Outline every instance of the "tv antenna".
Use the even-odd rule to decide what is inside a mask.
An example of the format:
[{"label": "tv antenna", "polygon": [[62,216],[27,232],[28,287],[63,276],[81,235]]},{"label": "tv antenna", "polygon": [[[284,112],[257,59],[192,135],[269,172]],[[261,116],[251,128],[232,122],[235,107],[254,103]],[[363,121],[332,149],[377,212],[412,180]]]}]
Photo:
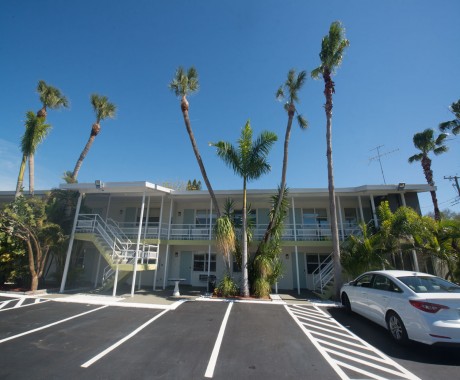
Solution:
[{"label": "tv antenna", "polygon": [[381,158],[397,151],[399,151],[399,148],[383,153],[380,153],[380,148],[381,148],[385,145],[380,145],[370,150],[371,151],[377,150],[377,155],[369,158],[369,163],[373,161],[378,160],[378,161],[380,165],[382,175],[384,183],[385,185],[386,183],[386,182],[382,165]]}]

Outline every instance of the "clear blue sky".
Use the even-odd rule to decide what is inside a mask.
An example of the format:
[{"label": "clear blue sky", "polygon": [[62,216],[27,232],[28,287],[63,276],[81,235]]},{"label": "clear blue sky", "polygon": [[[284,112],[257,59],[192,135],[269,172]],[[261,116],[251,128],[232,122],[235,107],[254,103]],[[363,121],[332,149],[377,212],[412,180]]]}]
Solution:
[{"label": "clear blue sky", "polygon": [[[318,66],[321,40],[334,20],[342,20],[351,44],[335,79],[333,131],[333,151],[336,187],[384,183],[378,161],[368,162],[377,153],[373,148],[382,144],[381,153],[398,150],[381,158],[387,183],[425,183],[420,163],[408,164],[407,158],[416,152],[412,140],[413,134],[452,118],[447,106],[460,98],[460,59],[458,26],[460,6],[459,0],[315,1],[234,1],[113,1],[81,0],[77,1],[3,0],[0,4],[0,171],[0,190],[14,190],[21,157],[19,149],[26,111],[41,108],[35,87],[40,79],[61,89],[71,102],[70,110],[48,111],[48,121],[54,128],[36,153],[36,189],[45,189],[58,186],[64,171],[72,169],[88,137],[95,118],[89,100],[90,94],[96,92],[106,96],[118,106],[117,119],[103,121],[101,131],[81,168],[78,182],[145,180],[156,183],[201,178],[183,122],[178,99],[167,88],[177,67],[195,65],[200,75],[200,91],[189,99],[192,125],[209,177],[215,189],[240,189],[243,183],[218,158],[207,142],[222,140],[235,142],[248,118],[256,134],[265,129],[277,132],[279,139],[270,156],[273,172],[250,184],[250,188],[275,188],[280,181],[286,114],[274,95],[290,68],[310,71]],[[291,137],[287,183],[289,187],[327,187],[325,125],[323,82],[309,79],[300,95],[301,103],[298,109],[309,119],[310,127],[306,132],[295,126]],[[450,206],[457,193],[444,176],[459,174],[459,137],[449,140],[450,152],[432,160],[440,207],[460,211],[460,206]],[[421,203],[423,213],[433,210],[430,199],[423,196]]]}]

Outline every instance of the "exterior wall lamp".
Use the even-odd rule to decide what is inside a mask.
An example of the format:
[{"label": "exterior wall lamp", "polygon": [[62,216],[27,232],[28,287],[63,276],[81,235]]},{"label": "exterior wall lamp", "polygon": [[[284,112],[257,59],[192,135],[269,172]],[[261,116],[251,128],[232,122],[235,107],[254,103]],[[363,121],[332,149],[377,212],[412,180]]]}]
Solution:
[{"label": "exterior wall lamp", "polygon": [[397,189],[399,191],[403,191],[405,188],[406,184],[402,182],[398,184]]}]

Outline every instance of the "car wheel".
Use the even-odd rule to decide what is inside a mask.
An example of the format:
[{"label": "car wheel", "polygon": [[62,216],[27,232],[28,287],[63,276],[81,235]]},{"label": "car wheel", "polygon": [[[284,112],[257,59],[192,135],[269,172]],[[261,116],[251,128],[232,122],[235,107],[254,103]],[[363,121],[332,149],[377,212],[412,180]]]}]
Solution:
[{"label": "car wheel", "polygon": [[343,306],[346,310],[348,312],[352,312],[351,305],[349,298],[346,293],[343,293],[341,298],[341,302]]},{"label": "car wheel", "polygon": [[393,339],[399,343],[404,344],[408,342],[408,336],[403,322],[397,313],[391,311],[387,316],[386,320],[387,322],[388,329]]}]

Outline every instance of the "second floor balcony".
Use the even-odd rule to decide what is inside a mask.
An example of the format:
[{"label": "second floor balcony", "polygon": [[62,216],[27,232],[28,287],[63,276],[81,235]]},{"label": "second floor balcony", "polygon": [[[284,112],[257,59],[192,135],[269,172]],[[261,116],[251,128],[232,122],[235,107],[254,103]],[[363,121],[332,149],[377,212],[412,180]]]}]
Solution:
[{"label": "second floor balcony", "polygon": [[[109,219],[106,224],[108,232],[123,238],[127,238],[133,241],[140,235],[141,240],[150,239],[156,239],[174,241],[189,241],[191,240],[210,241],[215,239],[213,228],[208,224],[196,225],[198,224],[172,224],[151,222],[142,224],[141,229],[138,222],[115,222]],[[282,236],[282,241],[326,241],[331,240],[331,233],[329,223],[320,224],[285,224]],[[96,223],[105,223],[97,215],[80,215],[77,223],[76,232],[91,232]],[[339,225],[339,236],[346,237],[350,235],[359,233],[359,227],[357,223],[352,223],[348,222],[343,225]],[[260,241],[263,237],[265,233],[267,224],[257,224],[252,227],[253,241]]]}]

